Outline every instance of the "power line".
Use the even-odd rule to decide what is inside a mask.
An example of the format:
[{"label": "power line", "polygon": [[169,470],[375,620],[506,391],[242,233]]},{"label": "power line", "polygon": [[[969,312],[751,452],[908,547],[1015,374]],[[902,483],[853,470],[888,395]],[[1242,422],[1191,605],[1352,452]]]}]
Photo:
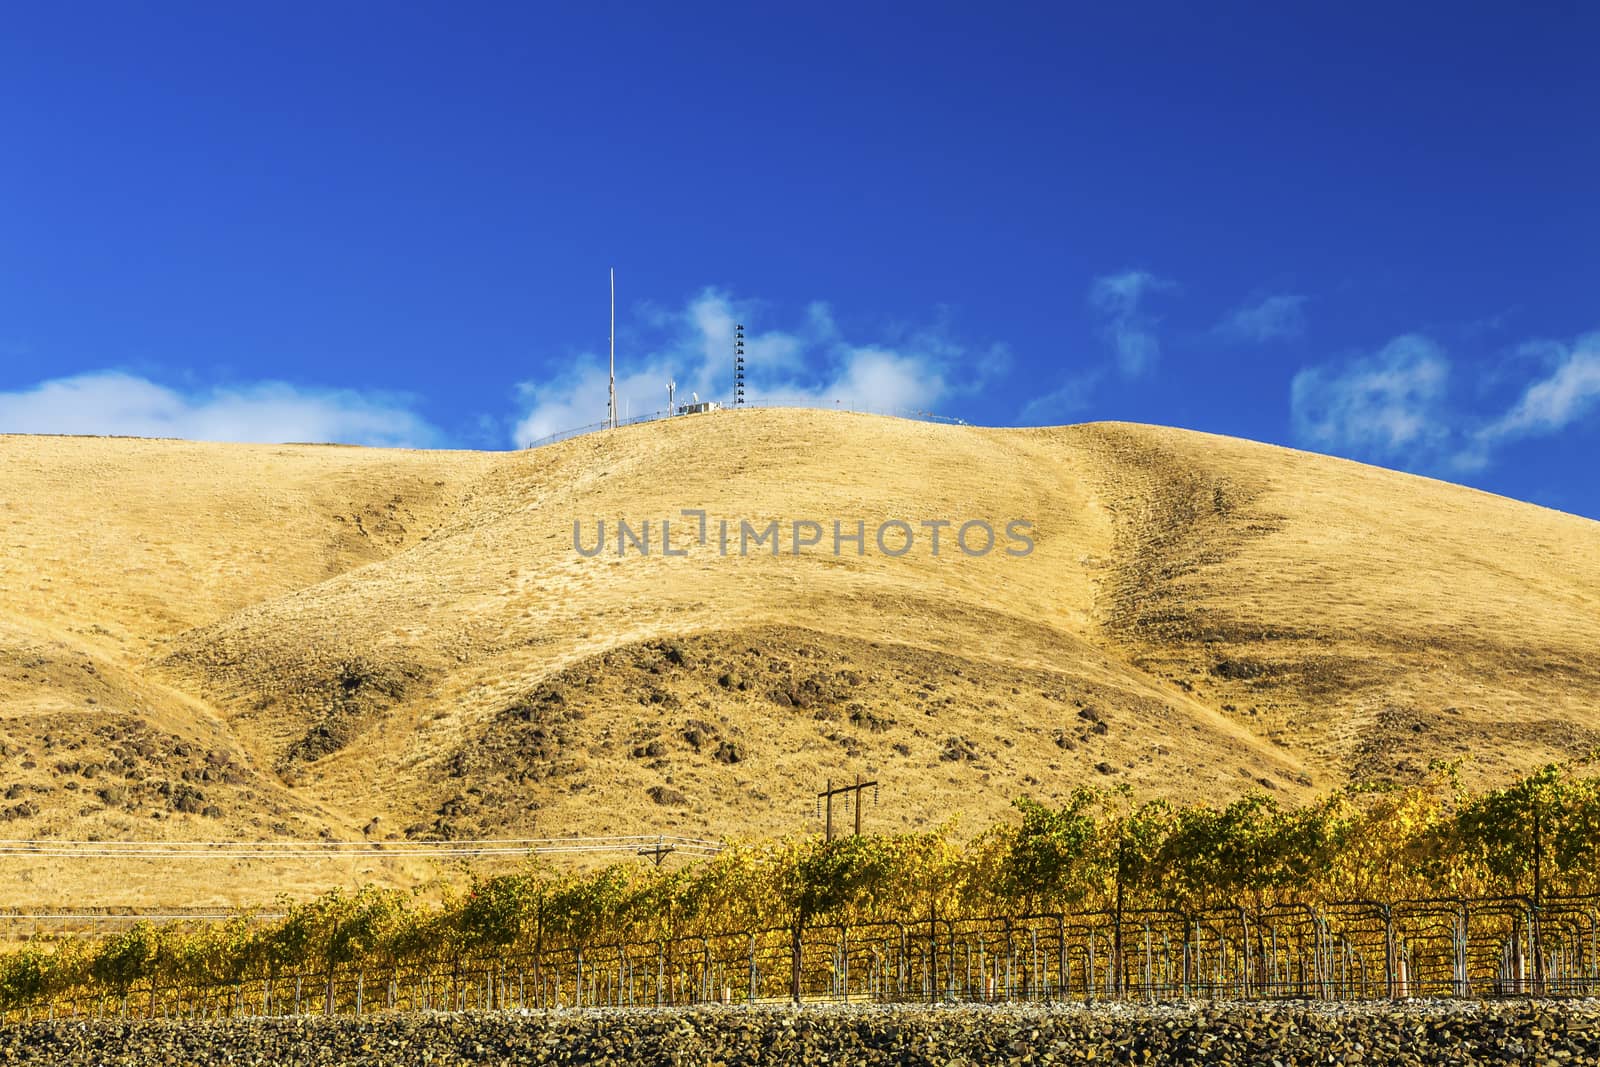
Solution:
[{"label": "power line", "polygon": [[126,922],[199,922],[222,921],[241,917],[261,921],[285,918],[286,912],[212,911],[202,912],[8,912],[0,911],[0,923],[15,921],[45,921],[99,923]]},{"label": "power line", "polygon": [[713,855],[721,850],[721,843],[704,839],[657,835],[636,835],[619,837],[466,840],[450,842],[290,841],[170,841],[78,841],[43,839],[0,840],[0,855],[60,858],[175,859],[332,859],[344,857],[380,859],[387,858],[446,858],[623,852],[637,852],[642,846],[669,845],[676,851],[702,856]]},{"label": "power line", "polygon": [[[332,848],[380,848],[390,844],[385,841],[313,839],[287,839],[145,840],[79,840],[52,838],[0,839],[0,848],[21,845],[65,846],[76,845],[111,848],[120,847],[134,848],[196,846],[238,846],[256,848],[314,846]],[[702,839],[676,835],[642,835],[576,836],[540,839],[500,838],[458,839],[448,841],[407,841],[404,845],[450,847],[587,843],[605,843],[664,840],[706,845],[721,849],[722,842],[712,839]]]}]

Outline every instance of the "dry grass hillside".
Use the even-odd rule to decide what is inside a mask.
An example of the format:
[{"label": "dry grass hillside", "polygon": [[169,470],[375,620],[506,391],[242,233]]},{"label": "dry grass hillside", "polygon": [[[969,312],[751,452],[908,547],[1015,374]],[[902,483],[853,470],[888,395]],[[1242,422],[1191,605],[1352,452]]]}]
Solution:
[{"label": "dry grass hillside", "polygon": [[[820,783],[867,773],[882,783],[867,825],[891,829],[997,816],[1018,793],[1058,798],[1079,782],[1129,783],[1138,794],[1217,800],[1254,788],[1301,797],[1355,778],[1414,778],[1435,758],[1464,758],[1466,775],[1494,781],[1543,761],[1584,755],[1600,741],[1600,524],[1430,480],[1234,439],[1122,423],[994,431],[829,412],[769,410],[681,418],[507,455],[0,435],[0,838],[371,837],[382,839],[624,833],[767,834],[809,826]],[[967,557],[945,542],[891,558],[870,542],[885,519],[1032,521],[1033,553]],[[0,871],[0,900],[157,892],[43,863]],[[327,870],[250,869],[245,862],[197,887],[176,872],[158,892],[173,901],[311,887]],[[621,519],[653,527],[650,556],[576,553],[572,526]],[[738,520],[781,520],[785,552],[738,554]],[[868,523],[867,553],[832,555],[832,520]],[[413,881],[427,873],[395,862],[349,866],[338,877]],[[823,544],[789,554],[793,520],[822,521]],[[696,544],[683,508],[708,512],[709,544]],[[685,556],[659,553],[663,517]],[[732,553],[717,551],[720,518],[734,522]]]}]

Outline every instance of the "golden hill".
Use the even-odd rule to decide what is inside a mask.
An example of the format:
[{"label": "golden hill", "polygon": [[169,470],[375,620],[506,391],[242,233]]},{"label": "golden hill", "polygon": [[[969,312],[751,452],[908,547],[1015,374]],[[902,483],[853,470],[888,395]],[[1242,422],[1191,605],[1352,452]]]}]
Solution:
[{"label": "golden hill", "polygon": [[[1263,787],[1294,798],[1357,778],[1414,778],[1435,758],[1464,758],[1467,777],[1498,781],[1540,762],[1583,755],[1600,742],[1600,524],[1451,485],[1310,454],[1191,432],[1122,424],[1000,431],[829,412],[767,410],[678,418],[507,455],[0,435],[0,837],[461,837],[647,833],[766,834],[808,826],[821,782],[867,773],[882,783],[868,826],[897,828],[996,816],[1015,795],[1062,796],[1079,782],[1130,784],[1138,794],[1212,800]],[[949,527],[935,557],[922,520],[1031,521],[1032,554],[963,556]],[[44,865],[0,875],[0,902],[85,890],[72,873]],[[241,866],[229,875],[250,891],[318,885],[328,874]],[[738,522],[780,521],[783,552],[738,552]],[[880,552],[872,531],[890,518],[910,523],[918,541],[903,557]],[[615,554],[615,520],[653,527],[650,555]],[[866,553],[832,553],[832,521],[867,523]],[[791,555],[793,522],[820,521],[823,543]],[[575,519],[589,548],[601,519],[614,539],[594,558],[573,550]],[[419,874],[394,863],[342,873],[407,881]],[[696,544],[686,508],[708,513],[708,544]],[[660,554],[663,517],[685,556]],[[734,523],[730,555],[717,551],[716,524]],[[207,895],[174,885],[173,901]]]}]

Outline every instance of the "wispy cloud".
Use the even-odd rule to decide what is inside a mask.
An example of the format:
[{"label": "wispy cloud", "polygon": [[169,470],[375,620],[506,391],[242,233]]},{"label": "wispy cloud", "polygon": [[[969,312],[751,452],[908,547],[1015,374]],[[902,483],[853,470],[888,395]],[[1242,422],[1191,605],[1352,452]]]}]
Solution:
[{"label": "wispy cloud", "polygon": [[1150,294],[1172,288],[1173,283],[1142,270],[1129,270],[1095,278],[1090,288],[1089,299],[1091,306],[1105,318],[1104,335],[1115,351],[1119,368],[1126,377],[1138,377],[1152,368],[1159,358],[1160,346],[1157,330],[1160,320],[1149,314],[1143,305]]},{"label": "wispy cloud", "polygon": [[1297,373],[1291,383],[1291,416],[1296,437],[1316,447],[1388,460],[1432,457],[1449,437],[1448,415],[1444,407],[1450,371],[1450,364],[1439,346],[1424,336],[1412,334],[1395,338],[1376,354],[1341,365],[1308,368]]},{"label": "wispy cloud", "polygon": [[1582,336],[1570,345],[1554,342],[1537,343],[1539,348],[1553,357],[1553,367],[1547,375],[1529,384],[1514,407],[1504,415],[1483,428],[1478,435],[1481,440],[1489,442],[1556,433],[1592,412],[1600,402],[1600,331]]},{"label": "wispy cloud", "polygon": [[[960,340],[943,324],[881,330],[883,336],[867,339],[847,337],[826,303],[811,303],[798,321],[783,329],[749,330],[757,310],[769,321],[770,309],[708,288],[677,310],[646,309],[640,335],[619,347],[618,414],[642,415],[666,409],[668,381],[677,382],[677,399],[731,399],[733,330],[737,322],[747,323],[748,401],[760,403],[882,411],[926,410],[969,394],[1009,361],[1004,345],[974,347]],[[579,353],[567,370],[517,386],[524,412],[512,434],[518,445],[561,431],[603,420],[607,405],[606,356],[602,353]]]},{"label": "wispy cloud", "polygon": [[1222,337],[1233,340],[1260,343],[1299,338],[1305,333],[1304,295],[1281,294],[1267,297],[1258,302],[1239,307],[1217,324],[1213,332]]},{"label": "wispy cloud", "polygon": [[126,373],[108,370],[49,380],[23,390],[0,393],[0,432],[146,436],[246,442],[330,442],[384,446],[426,447],[441,444],[443,435],[411,409],[407,398],[377,393],[302,387],[274,381],[185,391]]},{"label": "wispy cloud", "polygon": [[1088,303],[1101,321],[1099,332],[1114,354],[1109,364],[1091,358],[1069,373],[1053,389],[1030,398],[1022,406],[1017,417],[1026,424],[1058,423],[1090,408],[1093,396],[1111,376],[1137,380],[1154,368],[1160,357],[1159,319],[1148,312],[1146,305],[1149,295],[1176,287],[1174,282],[1139,269],[1097,276],[1089,286]]},{"label": "wispy cloud", "polygon": [[1020,414],[1021,421],[1026,424],[1053,424],[1081,413],[1090,407],[1093,394],[1105,376],[1104,369],[1094,368],[1070,376],[1056,389],[1031,399],[1024,406]]},{"label": "wispy cloud", "polygon": [[1512,441],[1561,433],[1600,408],[1600,333],[1590,333],[1570,344],[1535,340],[1517,348],[1519,367],[1536,360],[1540,370],[1519,385],[1517,400],[1501,413],[1489,414],[1464,406],[1451,396],[1451,361],[1439,343],[1416,333],[1395,338],[1374,355],[1300,371],[1292,380],[1290,401],[1295,437],[1313,447],[1413,468],[1438,468],[1448,473],[1480,470],[1493,461],[1495,450]]}]

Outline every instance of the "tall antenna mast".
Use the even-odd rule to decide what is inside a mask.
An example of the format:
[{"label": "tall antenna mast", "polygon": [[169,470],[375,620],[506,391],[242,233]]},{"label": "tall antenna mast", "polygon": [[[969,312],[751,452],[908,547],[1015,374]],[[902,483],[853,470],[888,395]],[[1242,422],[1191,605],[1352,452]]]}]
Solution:
[{"label": "tall antenna mast", "polygon": [[610,340],[609,397],[608,418],[609,428],[617,428],[615,380],[615,273],[613,267],[610,272]]},{"label": "tall antenna mast", "polygon": [[734,378],[734,406],[740,406],[745,403],[745,329],[743,325],[738,323],[735,327],[734,362],[735,371]]}]

